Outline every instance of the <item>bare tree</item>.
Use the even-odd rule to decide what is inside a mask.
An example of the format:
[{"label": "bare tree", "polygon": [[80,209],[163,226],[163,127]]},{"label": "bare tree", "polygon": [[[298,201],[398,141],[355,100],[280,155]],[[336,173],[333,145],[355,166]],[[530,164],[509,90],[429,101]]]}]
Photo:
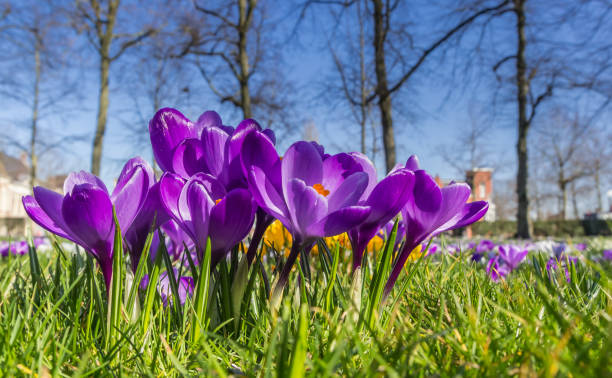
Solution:
[{"label": "bare tree", "polygon": [[179,57],[187,56],[191,58],[212,92],[222,104],[228,104],[242,112],[242,118],[251,118],[255,116],[264,123],[283,123],[287,127],[291,105],[291,85],[284,77],[282,70],[282,49],[274,35],[276,26],[268,16],[265,3],[257,0],[240,0],[233,2],[224,2],[216,7],[204,5],[202,1],[193,0],[195,11],[191,10],[183,17],[183,29],[185,37]]},{"label": "bare tree", "polygon": [[538,147],[547,164],[549,174],[548,179],[556,184],[558,189],[559,209],[559,215],[562,220],[567,218],[568,195],[573,194],[573,203],[574,213],[579,214],[578,210],[576,181],[586,177],[592,175],[592,167],[590,154],[581,154],[591,129],[578,115],[568,116],[560,109],[556,109],[547,126],[536,129],[537,133]]},{"label": "bare tree", "polygon": [[[109,80],[111,64],[118,59],[128,50],[155,33],[156,29],[151,25],[144,25],[142,29],[134,32],[117,29],[134,23],[132,22],[119,22],[121,4],[119,0],[76,0],[76,10],[73,14],[75,27],[80,32],[84,32],[89,43],[96,51],[99,67],[99,78],[98,111],[96,121],[96,127],[93,142],[91,165],[92,173],[99,175],[101,163],[104,137],[106,131],[109,102]],[[140,17],[144,16],[145,12],[139,12]]]},{"label": "bare tree", "polygon": [[[128,105],[123,111],[122,122],[125,126],[128,138],[142,151],[150,150],[150,141],[148,133],[148,123],[153,114],[162,107],[175,107],[183,109],[187,107],[192,93],[197,93],[199,88],[194,84],[197,73],[183,60],[175,57],[178,51],[177,40],[180,36],[178,28],[180,26],[173,15],[168,15],[166,10],[164,10],[169,21],[160,31],[143,42],[141,47],[120,62],[121,69],[117,76],[132,101]],[[151,152],[152,166],[155,167],[155,161]]]},{"label": "bare tree", "polygon": [[[28,154],[30,163],[30,185],[35,186],[38,174],[38,161],[40,156],[60,145],[80,139],[72,135],[64,135],[60,132],[45,131],[45,138],[40,138],[41,120],[51,116],[57,116],[65,110],[62,105],[75,99],[77,93],[75,81],[68,73],[69,56],[66,52],[71,50],[70,39],[65,36],[67,21],[59,7],[53,0],[44,1],[24,1],[17,4],[0,4],[0,9],[6,9],[1,13],[5,20],[2,27],[5,34],[0,48],[6,53],[5,58],[1,60],[0,95],[18,106],[22,106],[29,109],[29,118],[26,123],[29,131],[28,142],[23,141],[22,136],[10,127],[3,128],[0,137],[19,149]],[[16,124],[20,122],[19,117],[12,117],[11,123]]]},{"label": "bare tree", "polygon": [[[373,49],[375,79],[375,90],[365,99],[367,104],[375,102],[378,106],[385,157],[385,164],[388,171],[395,167],[396,159],[395,134],[393,123],[392,98],[400,93],[407,83],[435,53],[449,45],[451,41],[457,42],[465,31],[480,18],[494,17],[506,11],[511,0],[503,0],[490,4],[486,1],[462,2],[451,13],[445,13],[444,29],[433,32],[429,29],[425,35],[417,36],[414,25],[403,21],[408,11],[406,4],[399,1],[370,0],[372,9],[368,9],[374,32],[370,42]],[[345,7],[354,6],[358,1],[341,0],[327,1],[307,0],[301,4],[300,19],[304,17],[307,10],[314,5],[322,4]],[[353,98],[349,101],[354,104],[360,104],[360,98]],[[422,46],[418,46],[417,42],[421,42]],[[436,35],[432,40],[431,34]]]},{"label": "bare tree", "polygon": [[[504,55],[492,66],[500,81],[504,81],[500,73],[508,62],[515,62],[514,72],[506,76],[514,94],[517,108],[517,124],[518,138],[516,147],[518,163],[517,176],[517,195],[518,199],[517,220],[517,235],[525,239],[531,236],[531,228],[529,216],[528,173],[528,135],[537,114],[547,100],[564,95],[568,96],[570,92],[579,89],[581,93],[590,92],[603,99],[600,103],[600,108],[607,106],[612,95],[610,91],[610,80],[611,68],[608,63],[612,45],[608,36],[601,37],[601,33],[609,27],[610,5],[602,3],[596,0],[580,2],[528,2],[524,0],[513,0],[512,10],[515,20],[514,33],[516,42],[513,52]],[[570,41],[557,31],[565,29],[577,31],[577,41]],[[560,182],[567,182],[564,177]]]}]

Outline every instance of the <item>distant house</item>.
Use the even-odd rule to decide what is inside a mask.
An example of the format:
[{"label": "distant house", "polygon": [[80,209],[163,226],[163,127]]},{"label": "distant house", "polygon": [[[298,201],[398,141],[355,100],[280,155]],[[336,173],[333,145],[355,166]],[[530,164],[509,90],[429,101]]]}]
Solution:
[{"label": "distant house", "polygon": [[27,216],[22,205],[21,198],[25,195],[30,194],[31,190],[29,183],[29,171],[26,155],[22,155],[21,159],[15,158],[0,151],[0,236],[17,235],[21,235],[24,233]]},{"label": "distant house", "polygon": [[486,221],[495,221],[496,216],[495,209],[495,205],[493,202],[493,187],[492,178],[493,168],[473,168],[473,169],[466,171],[466,181],[471,188],[472,192],[469,201],[485,201],[489,203],[489,208],[483,219]]},{"label": "distant house", "polygon": [[[22,154],[20,158],[16,158],[0,151],[0,237],[19,237],[25,235],[25,227],[28,222],[31,224],[34,236],[38,236],[44,234],[41,228],[29,221],[22,204],[22,197],[31,194],[30,175],[28,160],[27,155]],[[55,191],[62,192],[63,182],[67,175],[55,175],[48,178],[40,184]]]}]

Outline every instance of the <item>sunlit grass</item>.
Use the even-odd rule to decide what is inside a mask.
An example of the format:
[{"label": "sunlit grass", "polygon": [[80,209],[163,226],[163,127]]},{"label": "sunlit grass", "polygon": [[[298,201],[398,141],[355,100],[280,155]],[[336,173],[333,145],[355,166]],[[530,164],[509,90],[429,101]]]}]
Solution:
[{"label": "sunlit grass", "polygon": [[[293,274],[278,312],[268,306],[268,291],[259,268],[264,267],[270,280],[274,280],[273,265],[279,264],[273,253],[249,270],[245,298],[240,304],[239,319],[233,317],[232,283],[239,266],[237,250],[228,261],[219,264],[210,281],[207,316],[201,325],[203,337],[191,339],[195,304],[190,300],[183,306],[164,306],[155,290],[150,298],[142,290],[137,300],[139,310],[128,315],[124,307],[110,346],[105,343],[107,301],[100,272],[93,275],[95,264],[83,251],[74,254],[55,245],[53,250],[32,259],[27,256],[11,257],[0,261],[0,365],[5,376],[29,374],[74,375],[143,375],[160,376],[195,375],[299,376],[302,372],[309,376],[420,375],[484,375],[605,376],[612,365],[612,306],[609,276],[612,270],[609,263],[592,261],[601,251],[589,250],[571,272],[570,283],[561,268],[550,278],[545,267],[548,255],[531,252],[526,263],[504,281],[495,283],[487,276],[483,265],[471,262],[467,255],[441,253],[409,262],[395,288],[372,323],[365,321],[370,295],[371,272],[376,271],[373,260],[382,257],[380,251],[368,257],[362,289],[352,287],[349,252],[341,249],[337,253],[336,281],[331,285],[336,247],[309,257],[310,281],[298,279],[299,267]],[[192,267],[182,266],[180,270],[188,273]],[[146,300],[153,301],[148,312]],[[155,264],[146,267],[148,274]]]}]

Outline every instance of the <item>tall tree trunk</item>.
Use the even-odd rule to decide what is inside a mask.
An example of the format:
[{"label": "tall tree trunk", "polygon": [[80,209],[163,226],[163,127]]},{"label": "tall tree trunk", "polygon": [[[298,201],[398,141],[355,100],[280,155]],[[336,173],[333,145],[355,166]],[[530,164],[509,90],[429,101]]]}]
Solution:
[{"label": "tall tree trunk", "polygon": [[110,59],[106,56],[102,56],[100,64],[100,83],[98,109],[96,128],[93,144],[91,170],[93,174],[99,176],[100,172],[104,137],[107,123],[107,115],[109,103],[109,81]]},{"label": "tall tree trunk", "polygon": [[595,188],[597,199],[597,213],[601,213],[603,210],[602,196],[600,180],[600,166],[599,162],[597,162],[595,167],[594,174],[594,180]]},{"label": "tall tree trunk", "polygon": [[578,219],[578,221],[581,217],[580,216],[577,199],[577,194],[576,190],[575,183],[576,182],[572,181],[571,186],[572,204],[574,216],[574,219]]},{"label": "tall tree trunk", "polygon": [[525,53],[526,46],[525,29],[525,11],[524,6],[525,0],[514,0],[514,10],[517,17],[516,31],[518,39],[516,59],[516,77],[517,91],[518,115],[518,130],[517,153],[518,160],[517,181],[517,195],[518,199],[517,220],[517,236],[520,238],[531,238],[531,226],[529,216],[528,179],[528,163],[527,136],[530,124],[527,115],[527,105],[528,87],[526,62]]},{"label": "tall tree trunk", "polygon": [[391,97],[388,86],[387,74],[385,58],[385,41],[386,37],[385,22],[385,12],[382,0],[373,0],[374,6],[374,12],[373,14],[375,27],[374,34],[375,67],[377,82],[377,92],[379,100],[378,104],[381,116],[382,134],[385,157],[386,169],[388,173],[396,164],[396,155],[392,115],[392,110]]},{"label": "tall tree trunk", "polygon": [[[113,0],[108,2],[108,12],[105,20],[99,22],[105,25],[105,28],[98,27],[97,31],[97,35],[99,43],[99,51],[100,63],[99,72],[100,84],[98,101],[98,111],[96,125],[96,129],[93,142],[91,168],[93,175],[100,175],[100,172],[104,138],[107,124],[107,116],[109,104],[109,77],[111,61],[110,49],[114,38],[114,28],[119,5],[119,0]],[[100,19],[100,14],[95,16]]]},{"label": "tall tree trunk", "polygon": [[359,42],[360,74],[360,92],[361,132],[361,151],[363,154],[367,154],[366,141],[367,109],[366,98],[367,96],[366,89],[367,79],[365,65],[365,42],[363,22],[363,16],[361,12],[361,1],[357,1],[357,8],[359,24]]},{"label": "tall tree trunk", "polygon": [[567,201],[567,183],[561,179],[559,182],[559,188],[561,196],[560,211],[560,217],[563,221],[567,219],[566,215]]},{"label": "tall tree trunk", "polygon": [[249,63],[247,49],[247,33],[250,26],[250,21],[247,17],[247,0],[239,0],[239,36],[238,45],[240,73],[239,83],[240,85],[241,107],[243,112],[243,118],[252,118],[251,103],[251,98],[249,88]]},{"label": "tall tree trunk", "polygon": [[38,115],[41,72],[40,50],[42,46],[42,42],[37,34],[36,36],[35,49],[34,53],[35,67],[34,90],[34,95],[32,107],[32,122],[31,127],[30,150],[30,186],[34,187],[37,176],[37,155],[36,151],[37,129],[39,114]]}]

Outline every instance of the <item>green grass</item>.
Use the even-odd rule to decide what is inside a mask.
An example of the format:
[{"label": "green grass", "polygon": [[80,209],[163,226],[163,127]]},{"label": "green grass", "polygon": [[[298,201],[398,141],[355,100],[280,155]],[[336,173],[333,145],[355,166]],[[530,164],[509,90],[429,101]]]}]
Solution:
[{"label": "green grass", "polygon": [[[211,277],[206,314],[199,314],[190,300],[183,306],[163,307],[157,291],[140,292],[133,310],[128,310],[128,290],[111,341],[106,343],[108,310],[104,285],[92,259],[83,252],[72,254],[57,247],[49,253],[0,260],[0,366],[4,376],[36,374],[58,376],[135,376],[233,375],[260,376],[445,376],[456,375],[479,376],[533,375],[544,376],[606,376],[612,365],[612,307],[609,263],[595,263],[587,258],[602,251],[590,250],[572,273],[572,282],[567,282],[561,268],[549,279],[545,267],[547,256],[531,252],[528,262],[501,283],[491,282],[483,266],[472,262],[465,256],[439,254],[409,263],[388,300],[376,308],[373,323],[366,321],[370,298],[371,272],[376,271],[370,256],[361,288],[351,287],[349,251],[332,251],[310,258],[311,280],[298,280],[299,271],[294,271],[278,311],[269,309],[265,283],[256,264],[248,273],[244,299],[240,304],[239,316],[233,316],[232,283],[239,266],[237,250],[230,261],[219,265]],[[192,337],[193,321],[200,322],[201,337]],[[154,268],[165,269],[164,261],[144,267],[150,274]],[[263,266],[272,280],[272,256]],[[193,268],[182,266],[182,272],[188,272]]]}]

